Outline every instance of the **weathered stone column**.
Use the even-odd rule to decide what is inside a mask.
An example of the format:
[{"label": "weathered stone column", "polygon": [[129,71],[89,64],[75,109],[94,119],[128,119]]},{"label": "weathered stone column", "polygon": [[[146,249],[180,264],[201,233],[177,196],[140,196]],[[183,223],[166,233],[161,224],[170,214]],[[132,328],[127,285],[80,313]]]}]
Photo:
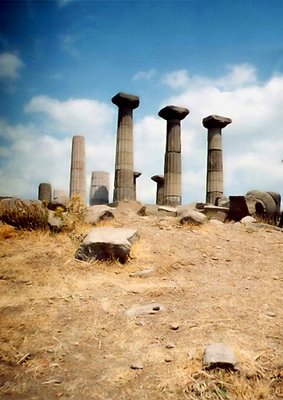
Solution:
[{"label": "weathered stone column", "polygon": [[49,203],[52,201],[52,191],[51,184],[47,183],[40,183],[38,189],[38,200],[45,201]]},{"label": "weathered stone column", "polygon": [[72,143],[71,167],[70,172],[70,199],[74,196],[79,196],[82,202],[86,203],[86,177],[85,154],[85,140],[83,136],[73,136]]},{"label": "weathered stone column", "polygon": [[64,205],[66,205],[68,201],[68,196],[66,191],[64,190],[53,190],[53,198],[54,202]]},{"label": "weathered stone column", "polygon": [[108,172],[100,171],[93,171],[91,176],[90,195],[90,200],[89,202],[91,206],[94,205],[105,204],[109,203],[109,174]]},{"label": "weathered stone column", "polygon": [[141,176],[143,174],[140,172],[135,171],[134,174],[134,200],[136,200],[136,182],[137,178]]},{"label": "weathered stone column", "polygon": [[136,96],[124,93],[118,93],[112,98],[112,102],[119,107],[118,116],[117,138],[116,147],[115,173],[113,201],[126,200],[134,200],[135,198],[134,180],[133,161],[133,117],[132,119],[133,110],[139,106],[139,98]]},{"label": "weathered stone column", "polygon": [[222,129],[232,122],[232,119],[216,115],[211,115],[203,119],[203,126],[208,129],[208,142],[207,165],[207,173],[206,196],[206,203],[210,203],[215,204],[216,198],[223,195],[223,171],[222,148]]},{"label": "weathered stone column", "polygon": [[164,176],[162,175],[156,175],[151,177],[152,180],[157,183],[156,198],[156,204],[159,205],[163,205],[164,189]]},{"label": "weathered stone column", "polygon": [[181,204],[182,195],[181,170],[181,126],[180,121],[184,119],[189,114],[189,110],[187,108],[183,108],[170,105],[160,110],[158,115],[167,121],[166,149],[165,153],[164,170],[164,197],[163,204],[165,205],[176,206]]}]

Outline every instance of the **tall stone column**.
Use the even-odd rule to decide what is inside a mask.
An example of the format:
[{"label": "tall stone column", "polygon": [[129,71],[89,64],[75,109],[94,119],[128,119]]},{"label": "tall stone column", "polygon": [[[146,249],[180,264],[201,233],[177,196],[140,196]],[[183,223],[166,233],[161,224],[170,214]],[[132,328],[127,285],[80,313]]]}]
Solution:
[{"label": "tall stone column", "polygon": [[45,201],[49,203],[52,201],[52,189],[51,184],[47,183],[40,183],[38,189],[38,200]]},{"label": "tall stone column", "polygon": [[70,174],[70,199],[74,196],[79,196],[82,202],[86,203],[86,176],[85,153],[85,140],[83,136],[73,136],[72,143],[71,165]]},{"label": "tall stone column", "polygon": [[167,120],[167,125],[166,146],[164,166],[164,197],[163,204],[165,205],[176,206],[181,204],[182,197],[181,168],[181,125],[180,121],[184,119],[189,114],[189,110],[187,108],[183,108],[170,105],[160,110],[158,114],[163,119]]},{"label": "tall stone column", "polygon": [[124,93],[117,93],[112,99],[113,103],[118,106],[118,122],[117,133],[116,152],[115,169],[114,192],[113,201],[126,200],[134,200],[135,198],[134,180],[133,159],[133,110],[139,106],[139,98],[136,96]]},{"label": "tall stone column", "polygon": [[164,189],[164,176],[162,175],[156,175],[151,177],[152,180],[157,183],[156,198],[156,204],[159,205],[163,205]]},{"label": "tall stone column", "polygon": [[223,189],[223,171],[222,148],[222,129],[232,122],[232,119],[216,115],[211,115],[203,119],[203,126],[208,129],[208,141],[207,164],[207,172],[206,195],[206,203],[210,203],[215,204],[216,198],[223,195],[224,190]]},{"label": "tall stone column", "polygon": [[136,182],[137,178],[141,176],[143,174],[140,172],[135,171],[134,174],[134,200],[136,200]]},{"label": "tall stone column", "polygon": [[109,203],[109,174],[108,172],[100,171],[93,171],[91,176],[90,195],[90,200],[89,202],[91,206],[94,205],[105,204]]}]

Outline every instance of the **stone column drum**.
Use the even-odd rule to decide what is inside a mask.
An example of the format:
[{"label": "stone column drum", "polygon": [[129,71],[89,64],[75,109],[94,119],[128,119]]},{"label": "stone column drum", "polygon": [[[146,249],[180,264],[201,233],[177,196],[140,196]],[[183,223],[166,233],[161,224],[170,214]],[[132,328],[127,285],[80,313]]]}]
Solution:
[{"label": "stone column drum", "polygon": [[178,107],[171,105],[160,110],[158,114],[161,118],[167,120],[167,124],[166,147],[164,165],[164,197],[163,204],[165,205],[176,206],[181,204],[182,197],[181,168],[181,125],[180,121],[184,119],[189,114],[189,110],[186,108]]},{"label": "stone column drum", "polygon": [[72,143],[71,167],[70,172],[70,199],[74,196],[79,196],[82,202],[86,203],[86,176],[85,153],[85,140],[83,136],[73,136]]},{"label": "stone column drum", "polygon": [[38,189],[38,200],[44,201],[50,203],[52,200],[52,188],[50,183],[40,183]]},{"label": "stone column drum", "polygon": [[136,96],[124,93],[117,93],[112,99],[113,103],[118,106],[118,122],[117,133],[116,152],[115,169],[114,192],[113,201],[126,200],[134,200],[135,198],[134,178],[133,161],[133,110],[139,106],[139,98]]},{"label": "stone column drum", "polygon": [[90,206],[95,205],[105,204],[109,203],[109,174],[108,172],[100,171],[93,171],[91,176],[90,195],[90,200],[89,202]]},{"label": "stone column drum", "polygon": [[206,196],[206,203],[215,204],[217,197],[221,197],[223,194],[223,171],[222,148],[222,129],[232,122],[232,119],[216,115],[211,115],[203,119],[203,126],[208,129],[208,141],[207,164],[207,173]]},{"label": "stone column drum", "polygon": [[140,172],[135,171],[134,174],[134,200],[136,200],[136,182],[137,178],[141,176],[143,174]]},{"label": "stone column drum", "polygon": [[156,204],[159,205],[163,205],[164,189],[164,176],[162,175],[155,175],[151,177],[152,180],[157,183],[156,198]]}]

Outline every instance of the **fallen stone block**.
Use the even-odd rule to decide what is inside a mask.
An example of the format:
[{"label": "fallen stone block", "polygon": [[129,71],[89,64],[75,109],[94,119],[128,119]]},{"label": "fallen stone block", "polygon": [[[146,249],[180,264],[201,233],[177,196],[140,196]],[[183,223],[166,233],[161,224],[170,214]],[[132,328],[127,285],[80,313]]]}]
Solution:
[{"label": "fallen stone block", "polygon": [[230,220],[234,220],[236,222],[240,221],[243,217],[250,215],[246,202],[245,197],[243,196],[231,196],[229,197],[230,201],[230,205],[228,217]]},{"label": "fallen stone block", "polygon": [[202,213],[198,211],[192,210],[193,211],[188,211],[184,213],[181,217],[179,222],[183,225],[186,224],[188,224],[196,226],[204,224],[207,220],[207,217]]},{"label": "fallen stone block", "polygon": [[204,369],[213,369],[218,368],[231,370],[235,370],[238,362],[231,348],[221,343],[214,343],[207,346],[204,352],[202,361]]},{"label": "fallen stone block", "polygon": [[243,218],[240,220],[240,224],[241,223],[244,225],[248,225],[252,224],[257,223],[256,219],[251,216],[247,216]]},{"label": "fallen stone block", "polygon": [[100,221],[110,220],[114,219],[114,209],[105,205],[95,205],[87,208],[86,213],[85,222],[95,225],[96,224]]},{"label": "fallen stone block", "polygon": [[155,314],[162,311],[165,311],[165,306],[159,303],[149,303],[151,304],[139,305],[135,305],[126,310],[126,316],[130,318],[145,315]]},{"label": "fallen stone block", "polygon": [[103,260],[118,260],[122,263],[125,263],[129,257],[132,244],[139,238],[138,231],[134,229],[102,227],[100,228],[96,228],[90,231],[81,244],[75,255],[76,258],[85,261],[94,259]]},{"label": "fallen stone block", "polygon": [[171,216],[176,217],[177,215],[177,208],[170,206],[159,206],[158,209],[158,214],[161,215]]},{"label": "fallen stone block", "polygon": [[116,209],[115,213],[124,214],[128,214],[126,213],[131,212],[144,217],[146,208],[143,203],[136,201],[128,201],[124,200],[126,201],[117,201],[110,204],[109,205],[109,206],[117,208]]}]

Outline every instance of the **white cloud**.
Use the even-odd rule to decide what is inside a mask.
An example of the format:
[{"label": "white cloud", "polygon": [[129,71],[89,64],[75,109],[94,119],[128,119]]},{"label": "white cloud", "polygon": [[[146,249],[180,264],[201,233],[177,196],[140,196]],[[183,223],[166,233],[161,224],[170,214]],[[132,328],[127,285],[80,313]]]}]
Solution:
[{"label": "white cloud", "polygon": [[78,49],[78,48],[77,44],[80,38],[80,36],[76,34],[64,34],[66,35],[62,35],[59,37],[60,45],[61,49],[67,54],[72,57],[78,57],[80,53]]},{"label": "white cloud", "polygon": [[165,74],[162,80],[165,84],[174,89],[183,89],[189,86],[190,80],[189,75],[187,70],[182,69],[182,70],[175,71]]},{"label": "white cloud", "polygon": [[63,7],[67,6],[69,3],[76,1],[77,0],[57,0],[58,2],[58,4],[60,8]]},{"label": "white cloud", "polygon": [[[207,150],[207,131],[202,125],[202,119],[211,114],[218,114],[232,118],[232,123],[223,130],[224,186],[226,195],[243,194],[252,189],[258,189],[282,192],[283,172],[283,151],[281,113],[283,106],[283,75],[274,76],[265,82],[259,82],[254,67],[246,65],[229,67],[228,73],[213,80],[205,76],[191,77],[186,69],[180,74],[175,74],[179,80],[168,80],[168,76],[174,77],[174,71],[166,76],[167,82],[175,82],[173,96],[168,96],[156,109],[156,114],[142,115],[142,106],[134,112],[134,151],[135,169],[143,173],[137,182],[138,199],[147,203],[155,201],[156,184],[150,179],[152,175],[163,174],[166,128],[166,122],[157,116],[157,111],[165,105],[172,104],[189,108],[191,113],[181,122],[182,130],[183,203],[205,200],[206,164]],[[68,190],[71,146],[71,136],[78,134],[86,137],[86,148],[88,184],[92,170],[104,170],[110,172],[111,194],[113,189],[113,179],[117,118],[117,110],[115,106],[90,99],[71,99],[63,101],[46,96],[37,96],[32,98],[25,108],[26,112],[33,116],[34,124],[24,125],[13,125],[4,120],[0,124],[0,135],[4,144],[0,150],[2,160],[0,182],[3,194],[17,194],[27,197],[36,197],[38,183],[49,180],[55,188]]]},{"label": "white cloud", "polygon": [[20,77],[19,73],[22,68],[23,68],[24,64],[18,55],[14,54],[10,52],[5,52],[1,54],[0,55],[0,79],[10,79],[14,80]]},{"label": "white cloud", "polygon": [[135,74],[132,78],[133,81],[146,80],[150,80],[156,75],[157,71],[155,69],[151,69],[148,71],[140,71]]}]

